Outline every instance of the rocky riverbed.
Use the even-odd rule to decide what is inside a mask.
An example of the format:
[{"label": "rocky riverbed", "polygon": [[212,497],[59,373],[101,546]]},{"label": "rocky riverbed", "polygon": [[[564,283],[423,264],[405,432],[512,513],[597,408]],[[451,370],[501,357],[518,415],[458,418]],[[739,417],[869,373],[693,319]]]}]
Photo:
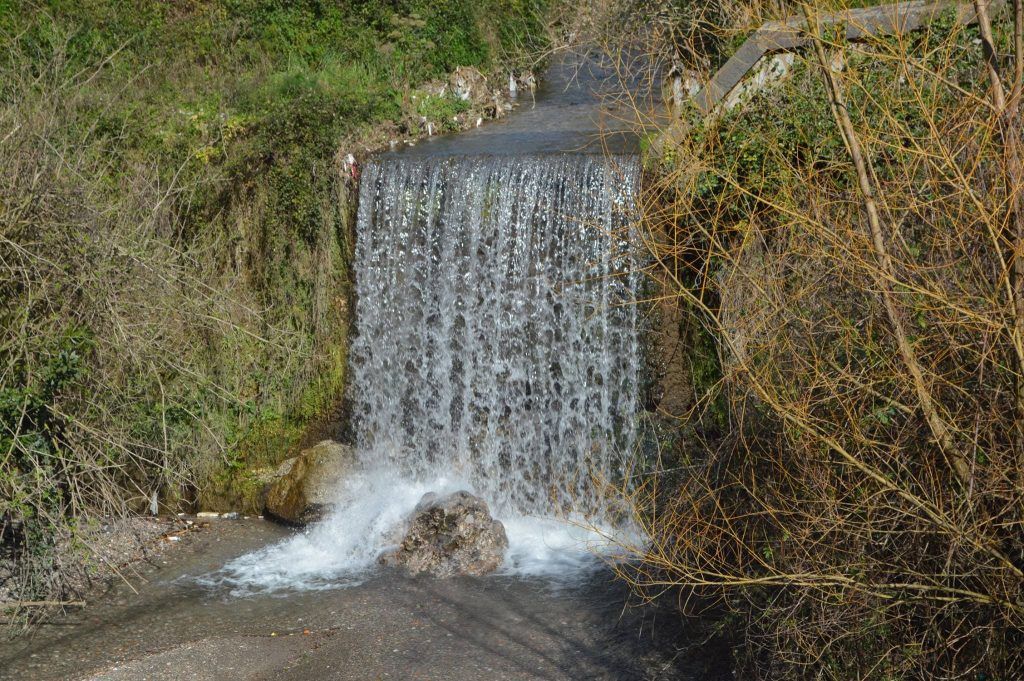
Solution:
[{"label": "rocky riverbed", "polygon": [[607,574],[599,574],[578,585],[556,589],[542,581],[495,576],[438,580],[428,576],[410,577],[401,570],[383,568],[373,571],[362,584],[349,588],[235,598],[223,590],[198,583],[193,577],[215,571],[231,558],[288,535],[292,531],[258,519],[216,520],[140,568],[130,584],[118,583],[84,607],[41,626],[30,636],[0,644],[0,679],[196,679],[302,679],[702,679],[725,678],[719,654],[697,648],[686,654],[678,648],[687,641],[677,614],[628,607],[627,593]]}]

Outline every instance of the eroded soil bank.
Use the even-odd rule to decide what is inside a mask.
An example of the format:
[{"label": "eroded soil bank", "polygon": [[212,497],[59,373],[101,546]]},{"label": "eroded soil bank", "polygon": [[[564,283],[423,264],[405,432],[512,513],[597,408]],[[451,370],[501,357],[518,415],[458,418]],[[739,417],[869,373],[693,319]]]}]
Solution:
[{"label": "eroded soil bank", "polygon": [[726,679],[726,665],[713,651],[703,650],[696,657],[677,648],[686,638],[677,614],[629,607],[626,590],[605,573],[573,587],[556,589],[543,582],[499,577],[440,580],[408,577],[389,569],[373,573],[360,587],[240,598],[198,584],[188,577],[212,572],[237,555],[287,535],[289,531],[262,520],[218,521],[142,569],[132,585],[118,584],[84,609],[43,625],[30,637],[0,645],[0,677],[7,679],[278,679],[638,679]]}]

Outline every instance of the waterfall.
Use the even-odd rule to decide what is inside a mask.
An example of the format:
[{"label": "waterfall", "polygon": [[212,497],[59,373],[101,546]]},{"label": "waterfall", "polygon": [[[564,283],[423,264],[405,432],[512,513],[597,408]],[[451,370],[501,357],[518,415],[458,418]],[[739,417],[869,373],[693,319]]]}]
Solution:
[{"label": "waterfall", "polygon": [[633,262],[630,212],[639,170],[634,157],[553,154],[536,156],[386,157],[369,165],[363,174],[357,230],[357,336],[352,348],[350,388],[357,447],[367,469],[382,466],[415,480],[447,475],[467,480],[498,515],[599,515],[605,508],[603,484],[622,480],[622,460],[634,441],[639,357],[635,297],[639,276]]},{"label": "waterfall", "polygon": [[635,158],[585,155],[417,156],[385,156],[364,168],[357,228],[357,334],[350,352],[350,403],[361,467],[341,484],[335,514],[300,535],[233,560],[213,580],[240,595],[285,589],[334,588],[362,581],[424,493],[466,489],[483,497],[509,534],[504,573],[573,580],[598,565],[594,553],[616,552],[615,541],[635,536],[610,490],[624,481],[623,464],[635,441],[639,363],[636,296],[640,276],[634,262],[631,211],[639,170]]}]

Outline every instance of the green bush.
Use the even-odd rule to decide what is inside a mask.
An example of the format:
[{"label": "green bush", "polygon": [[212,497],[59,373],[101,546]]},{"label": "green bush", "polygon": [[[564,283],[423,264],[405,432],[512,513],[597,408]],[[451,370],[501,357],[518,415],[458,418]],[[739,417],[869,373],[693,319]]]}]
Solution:
[{"label": "green bush", "polygon": [[154,491],[171,510],[194,503],[254,504],[259,471],[275,465],[299,442],[307,425],[331,410],[344,390],[349,311],[353,186],[336,165],[337,156],[412,130],[424,115],[441,129],[464,106],[447,97],[411,97],[459,65],[489,71],[517,67],[542,45],[543,0],[358,0],[354,2],[259,0],[51,0],[34,3],[0,0],[0,238],[0,472],[0,561],[21,560],[19,583],[1,585],[26,599],[61,597],[62,579],[35,579],[53,567],[55,551],[71,551],[78,543],[45,538],[73,535],[83,514],[112,514],[147,508]]}]

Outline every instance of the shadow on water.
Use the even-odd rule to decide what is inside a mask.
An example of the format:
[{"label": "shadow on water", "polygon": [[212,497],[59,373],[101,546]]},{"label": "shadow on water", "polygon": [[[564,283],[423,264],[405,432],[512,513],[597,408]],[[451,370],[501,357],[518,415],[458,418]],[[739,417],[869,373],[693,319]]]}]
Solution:
[{"label": "shadow on water", "polygon": [[[729,678],[722,673],[708,673],[720,662],[710,657],[697,668],[692,659],[675,655],[675,645],[687,638],[679,617],[662,616],[650,609],[630,609],[625,588],[604,571],[577,585],[554,589],[545,581],[504,577],[451,579],[410,578],[393,571],[376,571],[360,586],[341,589],[234,598],[180,577],[202,574],[234,556],[282,536],[281,529],[255,520],[222,524],[181,551],[169,565],[149,566],[136,586],[138,595],[120,583],[84,611],[42,627],[30,638],[0,646],[0,677],[7,679],[75,679],[118,666],[120,673],[98,678],[166,678],[154,673],[166,668],[165,655],[184,645],[205,645],[225,660],[238,651],[239,640],[255,642],[242,663],[209,677],[188,665],[199,664],[194,651],[176,661],[171,678],[368,679],[702,679]],[[272,654],[282,645],[291,646],[283,657]]]}]

